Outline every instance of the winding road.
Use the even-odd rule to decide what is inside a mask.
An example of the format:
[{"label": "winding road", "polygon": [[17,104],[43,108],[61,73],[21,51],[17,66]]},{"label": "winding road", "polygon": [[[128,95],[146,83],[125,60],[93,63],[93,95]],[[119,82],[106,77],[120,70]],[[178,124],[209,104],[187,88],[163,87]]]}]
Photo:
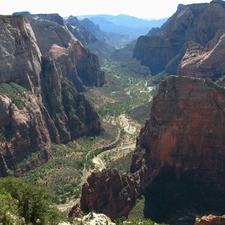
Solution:
[{"label": "winding road", "polygon": [[[103,147],[103,151],[111,151],[109,152],[121,150],[134,149],[136,145],[135,143],[124,145],[125,146],[116,147],[116,145],[118,142],[120,138],[121,130],[119,129],[115,140],[108,145]],[[93,151],[97,149],[94,149],[89,151],[88,152],[85,157],[85,161],[84,166],[82,173],[82,180],[80,184],[81,185],[83,185],[90,174],[90,171],[87,170],[86,165],[86,164],[89,154]],[[92,159],[92,161],[100,171],[105,168],[106,168],[105,164],[101,158],[100,155],[101,153]],[[125,114],[123,114],[119,116],[121,122],[125,124],[124,131],[130,135],[135,135],[134,133],[129,131],[130,125],[129,121],[125,116]]]}]

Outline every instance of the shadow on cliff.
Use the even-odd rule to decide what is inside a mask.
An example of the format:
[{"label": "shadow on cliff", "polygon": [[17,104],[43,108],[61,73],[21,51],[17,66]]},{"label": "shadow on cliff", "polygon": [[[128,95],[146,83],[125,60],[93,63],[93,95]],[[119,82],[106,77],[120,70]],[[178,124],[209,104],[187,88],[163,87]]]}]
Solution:
[{"label": "shadow on cliff", "polygon": [[196,169],[185,171],[180,171],[170,166],[167,166],[162,169],[159,174],[150,185],[144,193],[145,201],[144,216],[158,222],[165,222],[171,225],[180,224],[193,225],[196,217],[199,217],[209,213],[220,215],[224,214],[225,208],[224,202],[225,200],[225,192],[223,188],[225,184],[225,172],[214,172],[200,169]]}]

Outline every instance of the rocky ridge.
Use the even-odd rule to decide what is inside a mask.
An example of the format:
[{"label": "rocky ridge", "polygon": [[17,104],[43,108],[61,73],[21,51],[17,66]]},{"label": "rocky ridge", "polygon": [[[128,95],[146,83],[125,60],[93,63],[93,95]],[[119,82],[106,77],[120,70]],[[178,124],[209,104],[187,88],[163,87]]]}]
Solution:
[{"label": "rocky ridge", "polygon": [[206,78],[209,77],[215,81],[224,74],[224,62],[221,63],[221,58],[223,58],[223,48],[224,50],[223,38],[225,26],[224,20],[225,22],[224,11],[225,9],[223,0],[218,2],[205,3],[188,5],[179,5],[176,11],[161,28],[150,31],[148,35],[139,37],[133,55],[136,59],[141,60],[141,63],[149,67],[153,76],[158,75],[152,78],[153,81],[158,82],[160,81],[161,77],[165,77],[165,75],[177,75],[175,74]]},{"label": "rocky ridge", "polygon": [[132,207],[135,205],[136,199],[142,195],[145,195],[145,216],[149,217],[157,222],[167,222],[172,225],[174,221],[174,212],[185,210],[194,211],[192,215],[190,224],[194,224],[196,212],[200,215],[211,210],[220,212],[225,210],[223,202],[225,198],[224,181],[224,162],[225,158],[224,149],[224,123],[225,93],[223,88],[217,85],[208,79],[202,79],[172,76],[161,82],[157,93],[153,100],[151,111],[150,118],[142,129],[137,139],[137,147],[133,155],[130,175],[125,174],[121,175],[114,169],[92,174],[83,186],[80,204],[83,211],[88,212],[92,210],[103,213],[113,219],[123,216],[127,216]]},{"label": "rocky ridge", "polygon": [[220,218],[220,216],[208,215],[209,216],[204,216],[196,221],[195,225],[221,225],[225,224],[225,216],[221,216]]},{"label": "rocky ridge", "polygon": [[92,212],[90,213],[89,214],[85,216],[81,219],[77,218],[78,222],[82,222],[82,224],[87,225],[106,225],[104,224],[112,225],[116,225],[116,224],[112,222],[110,218],[103,214],[100,214]]},{"label": "rocky ridge", "polygon": [[[73,140],[80,135],[97,134],[103,129],[99,118],[92,105],[87,101],[83,95],[77,92],[85,90],[85,86],[99,86],[105,84],[105,77],[99,66],[98,57],[85,48],[69,31],[64,25],[59,24],[58,16],[52,15],[48,15],[45,19],[29,17],[15,16],[3,16],[0,18],[1,28],[0,34],[1,38],[0,43],[0,74],[1,118],[0,131],[1,137],[0,156],[1,160],[0,167],[0,175],[4,176],[9,174],[20,175],[45,162],[50,157],[51,151],[51,142],[64,143]],[[53,22],[54,19],[57,18],[57,22]],[[54,18],[51,20],[46,20],[50,18]]]},{"label": "rocky ridge", "polygon": [[87,18],[81,21],[79,21],[76,17],[72,16],[71,16],[65,21],[67,22],[67,26],[68,28],[75,37],[79,40],[80,40],[82,44],[91,50],[91,51],[99,56],[100,61],[104,60],[109,58],[111,54],[115,51],[115,48],[111,46],[111,45],[107,43],[110,38],[109,36],[102,31],[98,25],[96,25],[88,19]]}]

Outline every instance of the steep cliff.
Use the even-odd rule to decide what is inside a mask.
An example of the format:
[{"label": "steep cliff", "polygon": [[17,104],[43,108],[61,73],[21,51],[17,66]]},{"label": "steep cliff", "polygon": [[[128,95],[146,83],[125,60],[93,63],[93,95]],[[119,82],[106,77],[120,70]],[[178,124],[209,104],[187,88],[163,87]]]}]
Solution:
[{"label": "steep cliff", "polygon": [[37,45],[34,33],[30,25],[25,18],[21,17],[1,17],[0,22],[1,29],[0,52],[1,50],[0,59],[0,72],[1,74],[0,79],[0,83],[14,82],[28,89],[33,92],[37,92],[40,91],[40,79],[39,75],[41,70],[41,53]]},{"label": "steep cliff", "polygon": [[101,174],[94,173],[88,178],[86,183],[84,184],[82,193],[81,202],[82,210],[85,212],[89,212],[93,210],[98,210],[96,211],[102,212],[107,215],[112,219],[113,219],[127,215],[134,205],[137,197],[139,195],[138,190],[138,186],[133,177],[129,177],[125,175],[120,175],[116,169],[110,170],[103,170]]},{"label": "steep cliff", "polygon": [[[104,78],[104,74],[100,69],[97,57],[84,48],[64,27],[55,22],[45,20],[41,20],[40,27],[33,30],[27,18],[19,16],[1,16],[0,21],[1,26],[0,37],[0,109],[1,113],[0,124],[0,175],[3,176],[10,174],[15,175],[20,175],[33,168],[45,162],[50,157],[51,151],[51,142],[64,143],[73,140],[81,135],[97,134],[103,129],[98,116],[91,104],[87,101],[83,95],[77,92],[80,83],[80,90],[84,89],[86,85],[101,85],[105,82]],[[28,19],[36,23],[33,18]],[[78,83],[78,88],[74,85]],[[38,33],[37,30],[44,33]],[[46,25],[45,29],[42,24]],[[36,37],[39,37],[38,42]]]},{"label": "steep cliff", "polygon": [[92,53],[79,42],[68,29],[66,25],[61,25],[55,22],[51,20],[42,19],[43,15],[37,18],[28,17],[31,25],[34,31],[37,41],[38,45],[43,56],[46,56],[55,61],[59,64],[62,72],[63,76],[67,77],[74,85],[79,92],[85,90],[85,86],[96,86],[96,87],[104,85],[106,83],[105,76],[104,72],[100,68],[98,56]]},{"label": "steep cliff", "polygon": [[[139,145],[147,147],[151,153],[156,155],[154,161],[159,168],[164,165],[171,165],[178,168],[191,169],[197,168],[224,171],[225,147],[224,149],[225,123],[225,93],[223,88],[216,85],[209,80],[194,79],[190,79],[186,77],[176,77],[172,76],[161,83],[157,94],[153,100],[150,119],[140,133],[138,140]],[[151,159],[153,157],[149,155]]]},{"label": "steep cliff", "polygon": [[[194,223],[196,213],[201,216],[211,211],[224,212],[225,188],[225,173],[224,169],[225,157],[224,141],[225,133],[225,93],[224,88],[220,87],[208,79],[202,79],[172,76],[160,83],[158,91],[153,100],[151,111],[150,118],[141,130],[137,140],[137,146],[133,156],[131,168],[132,175],[118,175],[118,182],[109,170],[101,175],[92,174],[84,185],[82,190],[81,207],[84,211],[96,210],[104,213],[110,217],[114,218],[122,216],[127,216],[129,210],[135,203],[136,198],[141,195],[145,195],[145,216],[160,222],[164,221],[172,224],[185,214],[190,214],[189,222]],[[124,202],[118,203],[116,209],[112,205],[122,198]],[[128,198],[132,204],[127,203]],[[133,182],[126,182],[122,185],[125,180]]]},{"label": "steep cliff", "polygon": [[[160,29],[155,29],[149,32],[149,35],[139,37],[134,52],[133,56],[142,62],[143,65],[149,66],[150,69],[153,76],[163,72],[168,75],[176,75],[177,73],[181,75],[193,75],[204,78],[209,77],[215,80],[223,74],[224,70],[224,65],[217,67],[220,63],[224,53],[223,54],[224,45],[222,40],[223,32],[219,31],[225,29],[225,4],[222,0],[217,2],[187,5],[179,5],[176,11]],[[210,72],[206,70],[210,68]],[[211,43],[214,42],[214,47]],[[218,31],[220,34],[218,38]],[[193,44],[186,44],[190,42]]]},{"label": "steep cliff", "polygon": [[70,31],[76,38],[82,42],[82,44],[88,48],[94,53],[98,55],[100,60],[108,59],[115,49],[115,48],[111,46],[106,42],[110,39],[107,34],[100,30],[100,27],[92,22],[88,19],[87,18],[81,21],[79,21],[76,17],[72,16],[71,16],[66,20],[67,22],[67,26]]},{"label": "steep cliff", "polygon": [[[224,169],[225,156],[224,141],[225,113],[224,115],[225,99],[225,95],[224,88],[218,86],[208,79],[201,79],[172,76],[160,83],[157,95],[154,97],[151,110],[150,118],[146,123],[145,127],[141,129],[139,137],[137,139],[137,145],[145,149],[145,154],[138,157],[136,153],[134,154],[135,158],[132,165],[133,171],[138,170],[144,164],[148,164],[157,175],[145,191],[146,201],[145,215],[155,219],[159,221],[171,219],[177,210],[195,211],[202,215],[207,212],[216,211],[221,214],[225,209],[223,204],[225,196],[224,181],[225,176]],[[194,212],[192,218],[194,221]]]},{"label": "steep cliff", "polygon": [[223,59],[225,54],[225,32],[221,30],[216,34],[214,39],[208,43],[205,49],[200,45],[193,42],[188,42],[185,48],[186,48],[185,53],[177,69],[177,74],[180,75],[194,77],[202,77],[209,78],[215,81],[222,77],[225,72],[225,64]]}]

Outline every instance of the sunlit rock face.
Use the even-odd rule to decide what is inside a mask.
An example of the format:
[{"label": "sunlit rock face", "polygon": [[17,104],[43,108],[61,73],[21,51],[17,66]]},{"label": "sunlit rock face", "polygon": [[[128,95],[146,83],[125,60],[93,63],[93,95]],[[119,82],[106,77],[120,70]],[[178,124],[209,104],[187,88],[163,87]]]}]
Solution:
[{"label": "sunlit rock face", "polygon": [[[59,64],[63,76],[68,78],[72,82],[76,88],[78,92],[84,91],[86,86],[94,86],[98,87],[103,85],[106,83],[105,76],[104,72],[100,68],[98,56],[94,54],[89,50],[82,45],[72,34],[68,29],[66,25],[61,25],[55,22],[54,21],[55,17],[52,18],[52,20],[45,20],[46,16],[41,15],[41,16],[36,18],[30,17],[29,18],[30,23],[34,31],[37,41],[38,45],[43,56],[45,56]],[[46,17],[49,18],[50,16]]]},{"label": "sunlit rock face", "polygon": [[148,35],[139,37],[134,52],[134,57],[141,61],[143,65],[149,66],[150,69],[153,76],[163,72],[168,75],[183,75],[206,78],[209,77],[215,81],[224,74],[224,63],[222,59],[224,55],[224,43],[223,38],[225,27],[225,11],[224,2],[213,3],[208,3],[185,5],[179,5],[176,11],[161,28],[153,32],[150,31]]},{"label": "sunlit rock face", "polygon": [[195,225],[224,225],[225,223],[225,216],[216,216],[211,214],[207,216],[203,216],[202,218],[198,218],[195,223]]},{"label": "sunlit rock face", "polygon": [[41,62],[41,53],[37,45],[36,39],[33,31],[31,27],[26,18],[22,17],[16,17],[18,18],[10,17],[2,17],[0,20],[0,24],[1,28],[0,35],[1,36],[0,43],[1,48],[0,49],[1,54],[0,59],[0,82],[2,83],[15,82],[32,91],[37,92],[40,90],[40,82]]},{"label": "sunlit rock face", "polygon": [[[81,94],[77,92],[85,89],[85,85],[90,86],[96,86],[103,85],[105,81],[104,73],[100,69],[97,57],[79,43],[66,28],[64,24],[60,25],[59,17],[50,15],[38,20],[41,22],[35,24],[36,19],[19,16],[1,16],[0,21],[1,28],[0,35],[0,135],[0,176],[13,175],[21,175],[47,161],[51,154],[51,142],[61,143],[65,143],[74,139],[82,135],[96,135],[103,130],[99,117],[90,102]],[[46,19],[57,19],[57,23]],[[33,23],[29,23],[32,19]]]},{"label": "sunlit rock face", "polygon": [[80,219],[76,219],[75,222],[76,220],[79,224],[79,222],[85,225],[107,225],[105,224],[112,225],[116,225],[116,224],[112,222],[110,218],[103,214],[91,212],[92,213],[87,214],[87,215]]},{"label": "sunlit rock face", "polygon": [[110,170],[103,170],[102,173],[93,173],[89,178],[88,176],[87,182],[83,185],[81,201],[81,209],[85,212],[89,212],[93,210],[99,212],[101,212],[113,219],[127,215],[134,205],[135,200],[140,193],[139,192],[140,188],[139,187],[140,184],[135,181],[134,177],[129,177],[126,175],[120,175],[116,169]]},{"label": "sunlit rock face", "polygon": [[156,166],[159,167],[166,165],[171,165],[177,168],[190,169],[200,168],[218,171],[224,171],[225,149],[225,101],[225,92],[223,88],[216,85],[208,79],[198,79],[192,78],[171,76],[160,84],[158,92],[153,100],[150,119],[142,129],[138,138],[138,144],[147,147],[150,153],[148,157],[155,157]]},{"label": "sunlit rock face", "polygon": [[209,79],[202,79],[183,77],[171,76],[160,83],[157,94],[153,99],[150,118],[141,130],[137,140],[137,146],[144,148],[145,152],[141,155],[136,151],[134,155],[132,166],[133,171],[138,171],[143,165],[147,165],[150,170],[150,177],[153,179],[144,191],[146,198],[146,203],[145,214],[153,219],[157,221],[169,221],[176,212],[180,211],[181,215],[193,209],[203,216],[205,212],[212,212],[216,211],[220,213],[224,211],[225,190],[224,186],[225,173],[224,169],[225,157],[224,139],[225,135],[225,93],[224,88],[218,86]]},{"label": "sunlit rock face", "polygon": [[115,169],[91,174],[87,181],[83,186],[80,204],[83,211],[86,212],[94,211],[101,212],[114,219],[123,216],[127,216],[132,207],[135,205],[136,199],[142,195],[145,195],[145,206],[144,213],[146,217],[149,217],[158,222],[174,222],[174,217],[176,213],[181,217],[187,212],[193,210],[193,214],[191,218],[192,224],[194,224],[194,213],[198,212],[201,215],[212,210],[220,212],[225,210],[224,204],[225,198],[225,170],[224,172],[225,154],[224,144],[225,136],[225,93],[224,88],[218,86],[209,79],[190,78],[181,76],[170,76],[160,83],[157,93],[153,100],[149,119],[141,130],[137,140],[137,146],[133,156],[130,175],[125,174],[121,175]]}]

